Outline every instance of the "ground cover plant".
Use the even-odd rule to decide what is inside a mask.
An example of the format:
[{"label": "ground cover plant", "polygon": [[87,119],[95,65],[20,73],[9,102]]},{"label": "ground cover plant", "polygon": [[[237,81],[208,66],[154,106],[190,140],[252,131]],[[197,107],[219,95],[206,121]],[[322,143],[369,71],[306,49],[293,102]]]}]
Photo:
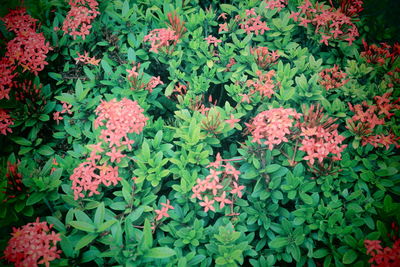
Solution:
[{"label": "ground cover plant", "polygon": [[0,236],[1,265],[8,266],[303,266],[400,266],[400,110],[400,44],[393,38],[387,42],[376,42],[363,16],[363,0],[256,0],[238,1],[158,0],[145,1],[59,0],[16,1],[1,17],[0,92]]}]

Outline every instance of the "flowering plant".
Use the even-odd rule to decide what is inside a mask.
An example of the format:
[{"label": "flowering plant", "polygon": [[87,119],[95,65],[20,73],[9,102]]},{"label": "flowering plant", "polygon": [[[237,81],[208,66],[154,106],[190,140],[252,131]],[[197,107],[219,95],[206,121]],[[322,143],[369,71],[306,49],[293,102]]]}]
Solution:
[{"label": "flowering plant", "polygon": [[91,0],[49,1],[25,0],[0,14],[0,88],[0,258],[0,265],[33,266],[255,266],[396,266],[400,263],[397,223],[400,219],[400,49],[392,27],[376,35],[376,24],[367,23],[375,6],[358,0],[285,0],[175,1]]}]

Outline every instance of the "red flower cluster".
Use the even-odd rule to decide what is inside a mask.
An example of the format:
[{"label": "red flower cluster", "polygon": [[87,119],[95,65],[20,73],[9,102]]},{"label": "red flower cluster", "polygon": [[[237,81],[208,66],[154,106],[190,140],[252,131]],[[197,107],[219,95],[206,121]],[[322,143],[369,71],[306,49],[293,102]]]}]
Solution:
[{"label": "red flower cluster", "polygon": [[278,50],[274,51],[268,51],[270,50],[266,47],[258,47],[256,48],[252,48],[250,49],[250,53],[254,56],[255,56],[256,63],[260,68],[265,69],[269,67],[273,64],[276,64],[276,62],[279,57],[277,53]]},{"label": "red flower cluster", "polygon": [[[98,165],[92,158],[89,158],[90,161],[86,161],[80,164],[74,171],[70,178],[72,181],[72,187],[71,187],[74,192],[74,198],[76,201],[79,197],[84,198],[82,191],[90,191],[88,196],[90,197],[94,194],[100,194],[98,188],[100,184],[106,185],[104,186],[117,185],[121,179],[118,175],[118,167],[112,167],[106,163],[102,165]],[[97,155],[100,159],[102,158],[98,155]],[[92,154],[96,155],[96,153],[92,153]]]},{"label": "red flower cluster", "polygon": [[288,4],[288,0],[265,0],[266,4],[267,4],[266,8],[272,10],[277,8],[278,10],[278,12]]},{"label": "red flower cluster", "polygon": [[301,142],[302,146],[298,149],[307,153],[307,155],[303,159],[309,161],[311,165],[314,165],[315,160],[318,159],[319,163],[323,163],[323,160],[329,158],[329,155],[331,155],[332,160],[341,160],[341,154],[347,145],[338,146],[343,142],[345,138],[338,134],[337,130],[330,132],[320,126],[315,128],[301,128],[302,131],[300,135],[304,137]]},{"label": "red flower cluster", "polygon": [[217,48],[218,43],[221,43],[222,41],[211,35],[210,35],[206,38],[203,39],[206,40],[208,44],[213,44],[215,48],[216,46]]},{"label": "red flower cluster", "polygon": [[150,51],[152,51],[158,54],[158,50],[164,47],[169,47],[170,45],[174,45],[178,42],[179,38],[175,31],[171,29],[159,28],[161,29],[156,29],[152,30],[149,34],[144,37],[144,42],[150,41],[151,45]]},{"label": "red flower cluster", "polygon": [[158,221],[164,218],[170,217],[169,213],[168,215],[168,210],[172,209],[173,211],[174,207],[170,205],[170,201],[168,200],[167,199],[167,203],[161,203],[162,207],[163,206],[161,210],[155,210],[155,212],[157,215],[157,216],[155,220]]},{"label": "red flower cluster", "polygon": [[[109,144],[110,149],[113,145],[119,146],[122,144],[129,144],[131,141],[126,134],[131,133],[135,133],[139,134],[143,129],[148,119],[142,114],[143,110],[136,102],[125,98],[118,102],[115,98],[108,102],[102,101],[95,111],[98,116],[94,123],[94,127],[96,128],[100,126],[106,126],[106,129],[102,129],[100,137],[102,139]],[[124,137],[125,141],[120,142]]]},{"label": "red flower cluster", "polygon": [[147,84],[146,86],[146,90],[147,90],[151,93],[155,87],[157,87],[159,85],[165,84],[161,81],[160,76],[155,77],[154,75]]},{"label": "red flower cluster", "polygon": [[175,14],[169,13],[167,15],[170,28],[174,30],[176,35],[178,36],[178,38],[179,40],[186,31],[186,29],[184,26],[185,22],[180,20],[180,19],[176,14],[176,12],[173,13]]},{"label": "red flower cluster", "polygon": [[258,79],[254,80],[249,80],[245,83],[248,87],[252,88],[250,91],[250,96],[258,91],[262,98],[263,97],[271,98],[274,93],[274,89],[276,85],[274,81],[272,78],[275,74],[275,70],[271,70],[263,75],[261,71],[257,71]]},{"label": "red flower cluster", "polygon": [[15,164],[10,163],[12,162],[7,162],[7,174],[6,172],[7,185],[4,189],[6,190],[1,192],[6,195],[6,199],[3,200],[3,202],[7,202],[10,199],[15,198],[17,194],[23,191],[24,187],[23,183],[22,182],[22,176],[18,171],[18,166],[19,162]]},{"label": "red flower cluster", "polygon": [[12,73],[15,71],[16,67],[10,62],[9,58],[5,57],[3,57],[0,61],[0,100],[4,98],[9,99],[9,94],[10,90],[13,86],[13,78],[18,74],[16,73]]},{"label": "red flower cluster", "polygon": [[371,255],[371,259],[368,261],[372,267],[396,267],[400,266],[400,239],[396,239],[392,247],[387,247],[383,248],[380,240],[364,240],[364,246],[366,247],[367,251],[366,250],[367,255]]},{"label": "red flower cluster", "polygon": [[97,66],[99,65],[100,59],[96,59],[95,57],[89,57],[88,53],[85,50],[84,55],[77,53],[78,57],[79,58],[75,58],[76,63],[81,62],[87,65],[88,64],[92,65]]},{"label": "red flower cluster", "polygon": [[[351,103],[348,103],[350,110],[355,113],[352,118],[347,120],[347,128],[357,136],[361,137],[363,146],[370,144],[375,147],[385,146],[387,150],[392,143],[398,148],[400,146],[399,142],[400,138],[391,133],[387,134],[374,134],[375,125],[385,125],[385,119],[390,119],[394,115],[393,110],[400,109],[400,105],[396,103],[400,102],[400,98],[392,102],[390,98],[392,94],[390,91],[381,96],[375,96],[374,99],[377,105],[370,105],[365,102],[352,106]],[[367,108],[365,112],[363,108]]]},{"label": "red flower cluster", "polygon": [[91,23],[100,13],[98,10],[98,2],[95,0],[70,0],[69,4],[71,8],[67,15],[66,19],[64,21],[62,29],[65,33],[69,33],[75,40],[77,36],[81,36],[84,41],[86,37],[90,32],[89,31],[92,27]]},{"label": "red flower cluster", "polygon": [[300,136],[303,137],[301,141],[302,146],[298,149],[307,153],[307,155],[303,159],[309,161],[311,165],[314,165],[315,159],[318,159],[320,170],[323,170],[323,161],[326,159],[337,160],[341,160],[341,154],[347,145],[339,145],[344,141],[345,137],[339,135],[337,129],[338,125],[333,123],[337,120],[335,119],[329,118],[321,112],[324,110],[318,104],[315,108],[313,105],[304,113],[303,120],[295,125],[300,129]]},{"label": "red flower cluster", "polygon": [[239,25],[241,29],[245,30],[246,33],[249,34],[253,32],[257,35],[260,33],[260,34],[264,34],[264,32],[270,30],[269,26],[268,28],[266,24],[266,23],[261,21],[261,16],[256,14],[256,13],[253,7],[252,9],[248,10],[246,10],[246,14],[243,18],[239,15],[236,16],[234,20],[239,21]]},{"label": "red flower cluster", "polygon": [[367,63],[383,65],[387,62],[387,59],[390,59],[390,63],[393,63],[395,60],[400,54],[400,44],[396,42],[393,46],[393,47],[389,45],[386,43],[380,43],[381,47],[380,47],[375,44],[369,45],[364,41],[366,40],[362,40],[364,48],[364,51],[360,54],[367,62]]},{"label": "red flower cluster", "polygon": [[[356,18],[357,13],[353,13],[358,10],[361,11],[358,7],[358,3],[354,8],[347,9],[348,5],[343,6],[347,8],[343,10],[341,5],[337,10],[332,6],[328,8],[322,4],[316,1],[315,8],[309,0],[305,0],[304,4],[298,7],[301,11],[292,13],[290,17],[296,21],[300,20],[300,25],[306,27],[310,23],[315,26],[315,32],[321,35],[320,43],[329,44],[327,40],[345,40],[351,45],[352,43],[359,34],[357,27],[353,22],[355,16]],[[351,17],[349,12],[345,10],[352,10]]]},{"label": "red flower cluster", "polygon": [[286,135],[291,133],[290,129],[293,125],[294,119],[298,119],[303,115],[298,113],[294,109],[281,107],[278,108],[267,110],[260,113],[252,120],[250,124],[246,124],[250,133],[251,133],[253,138],[252,142],[256,142],[259,144],[263,144],[268,145],[269,149],[272,150],[274,146],[278,145],[283,142],[288,142]]},{"label": "red flower cluster", "polygon": [[74,171],[70,178],[74,192],[74,198],[84,197],[83,191],[90,191],[88,196],[95,194],[100,194],[98,188],[101,183],[106,186],[115,185],[122,179],[118,176],[118,166],[113,167],[104,162],[102,155],[98,154],[106,151],[102,147],[103,144],[108,144],[108,150],[112,150],[105,153],[111,163],[118,163],[126,156],[121,153],[126,145],[130,150],[134,141],[129,139],[128,133],[135,133],[139,134],[143,129],[146,123],[147,119],[142,113],[143,109],[135,102],[125,98],[118,102],[114,99],[108,102],[102,101],[95,111],[98,116],[93,124],[95,128],[106,126],[101,131],[100,139],[104,141],[97,144],[90,145],[92,150],[89,158],[78,166]]},{"label": "red flower cluster", "polygon": [[43,33],[36,33],[36,20],[29,16],[24,8],[20,8],[12,11],[3,18],[2,20],[5,24],[8,30],[12,31],[16,34],[15,38],[7,43],[7,50],[5,55],[11,64],[15,64],[16,63],[23,68],[23,71],[28,70],[36,75],[45,68],[43,67],[48,64],[45,60],[46,58],[46,54],[52,49],[46,41],[44,37]]},{"label": "red flower cluster", "polygon": [[[233,161],[231,160],[223,160],[218,152],[215,162],[209,164],[210,169],[210,173],[203,181],[199,178],[197,179],[196,184],[192,189],[193,193],[192,198],[196,198],[203,201],[198,204],[203,207],[206,213],[210,210],[215,211],[214,203],[219,203],[220,210],[227,204],[233,205],[235,199],[234,196],[241,198],[243,196],[242,191],[245,187],[238,185],[239,176],[241,172],[235,168],[230,163],[222,164],[223,161]],[[227,193],[232,194],[231,198],[227,198]]]},{"label": "red flower cluster", "polygon": [[143,83],[143,72],[140,76],[139,74],[140,64],[139,62],[137,65],[134,64],[131,70],[127,69],[126,71],[128,72],[127,79],[130,81],[131,85],[131,90],[138,90],[143,89],[143,88],[147,90],[151,93],[154,88],[161,84],[161,85],[164,84],[161,80],[159,76],[155,77],[155,76],[151,77],[150,81],[147,84]]},{"label": "red flower cluster", "polygon": [[325,87],[326,90],[338,88],[346,84],[349,80],[350,79],[344,80],[347,76],[346,72],[340,71],[339,72],[339,67],[335,64],[334,67],[325,69],[320,72],[319,74],[321,78],[319,82],[321,86]]},{"label": "red flower cluster", "polygon": [[50,266],[50,261],[59,258],[61,251],[57,249],[56,243],[61,240],[60,235],[51,230],[52,225],[48,226],[46,222],[39,222],[39,218],[37,218],[36,222],[26,224],[20,228],[13,228],[12,238],[8,241],[8,245],[4,251],[5,259],[15,264],[15,266],[20,267],[26,266],[35,267],[41,264],[45,264],[46,267]]},{"label": "red flower cluster", "polygon": [[12,133],[12,129],[11,131],[10,125],[13,125],[14,123],[11,118],[9,114],[8,114],[6,110],[0,108],[0,133],[4,135],[7,135],[7,132]]}]

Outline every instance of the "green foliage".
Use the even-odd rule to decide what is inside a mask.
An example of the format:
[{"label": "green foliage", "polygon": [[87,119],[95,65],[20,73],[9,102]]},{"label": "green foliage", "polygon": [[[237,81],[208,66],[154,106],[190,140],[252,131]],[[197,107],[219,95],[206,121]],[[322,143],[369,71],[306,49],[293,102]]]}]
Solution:
[{"label": "green foliage", "polygon": [[[366,27],[362,12],[356,24],[361,36],[350,45],[343,39],[327,44],[320,43],[311,25],[303,28],[291,15],[303,1],[291,1],[280,10],[267,8],[268,1],[186,1],[182,0],[122,1],[99,1],[99,15],[93,20],[88,36],[74,38],[61,30],[70,8],[64,1],[25,1],[27,12],[41,23],[36,32],[42,32],[52,48],[47,55],[45,68],[36,75],[17,65],[14,80],[20,84],[26,82],[25,100],[17,99],[23,85],[12,86],[9,99],[0,98],[0,108],[10,114],[14,123],[6,134],[0,134],[0,205],[1,249],[6,248],[12,228],[34,221],[38,217],[52,225],[61,238],[57,246],[63,252],[51,264],[57,266],[256,266],[366,266],[368,260],[363,240],[379,240],[390,245],[391,223],[400,221],[399,92],[399,57],[394,52],[381,63],[368,62],[362,38],[370,45],[378,26]],[[267,146],[268,135],[255,142],[254,118],[262,112],[278,108],[291,109],[302,114],[283,134],[288,140]],[[324,127],[344,137],[342,156],[308,159],[303,128],[313,129]],[[99,123],[100,106],[109,107],[114,99],[136,101],[146,119],[143,130],[128,131],[119,144],[111,144],[112,134],[103,132],[119,123],[138,123],[137,114],[128,114],[128,107],[123,107],[114,120],[108,117]],[[336,65],[346,74],[344,85],[327,90],[320,72]],[[369,132],[355,129],[356,104],[370,117],[363,121],[364,126],[376,116],[383,121]],[[241,26],[252,8],[269,29],[262,33]],[[147,37],[152,30],[172,28],[178,39],[151,42]],[[278,57],[264,66],[259,62],[269,57],[257,57],[255,48],[264,48]],[[15,36],[2,22],[0,29],[2,35],[1,48]],[[323,108],[320,119],[307,124],[307,114],[316,106]],[[112,167],[119,179],[112,183],[106,167]],[[387,39],[395,30],[391,29],[381,32],[377,39]],[[278,121],[269,134],[277,133],[286,122]],[[390,138],[374,142],[366,138],[378,135]],[[215,45],[206,41],[211,36],[217,38]],[[123,155],[114,161],[115,150]],[[83,57],[90,57],[93,64],[86,63]],[[365,110],[374,105],[376,109],[370,113]],[[76,170],[85,167],[85,176]],[[82,188],[83,197],[78,194],[77,186]],[[97,168],[86,167],[94,161]],[[114,132],[127,130],[116,127]],[[152,86],[158,78],[162,82]],[[383,102],[377,105],[380,96]]]}]

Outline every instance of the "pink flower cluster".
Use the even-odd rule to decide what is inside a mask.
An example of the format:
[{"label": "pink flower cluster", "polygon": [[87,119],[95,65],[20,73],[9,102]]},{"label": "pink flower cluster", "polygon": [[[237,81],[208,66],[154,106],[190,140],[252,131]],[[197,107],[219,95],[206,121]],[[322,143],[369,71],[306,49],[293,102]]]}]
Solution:
[{"label": "pink flower cluster", "polygon": [[7,164],[7,170],[6,174],[7,184],[3,189],[5,190],[1,192],[5,195],[5,200],[4,198],[3,202],[7,202],[10,199],[16,198],[18,194],[23,193],[25,193],[22,191],[26,188],[25,187],[22,181],[22,175],[18,171],[19,160],[17,163],[13,164],[12,163],[8,161]]},{"label": "pink flower cluster", "polygon": [[315,33],[320,35],[321,37],[320,43],[324,43],[325,45],[329,45],[329,40],[345,40],[351,45],[355,38],[360,35],[356,26],[353,22],[353,18],[356,17],[357,13],[351,13],[351,16],[347,15],[347,4],[344,11],[341,6],[337,9],[332,6],[331,7],[327,7],[316,1],[315,7],[309,0],[305,0],[303,5],[299,6],[300,11],[292,13],[290,17],[296,21],[300,21],[300,25],[306,27],[310,22],[315,28]]},{"label": "pink flower cluster", "polygon": [[[129,148],[133,141],[129,140],[128,133],[134,133],[139,134],[143,129],[148,119],[142,113],[144,110],[134,101],[124,98],[120,102],[113,98],[110,102],[102,101],[95,111],[98,117],[96,119],[94,123],[95,128],[105,126],[106,128],[101,130],[100,138],[110,145],[109,147],[127,144]],[[121,139],[125,139],[126,140],[121,142]]]},{"label": "pink flower cluster", "polygon": [[395,60],[400,54],[400,44],[396,42],[393,46],[386,44],[388,43],[381,43],[379,48],[379,46],[375,44],[369,45],[364,41],[366,40],[362,40],[364,48],[364,51],[360,53],[361,57],[363,57],[367,62],[367,63],[383,65],[390,59],[390,61],[392,64]]},{"label": "pink flower cluster", "polygon": [[43,67],[48,64],[45,60],[46,58],[46,54],[52,49],[46,41],[44,37],[43,33],[36,33],[36,20],[29,16],[24,8],[20,8],[12,11],[2,19],[8,30],[13,31],[16,35],[14,39],[10,40],[7,44],[7,49],[5,56],[11,64],[17,64],[22,67],[24,71],[28,70],[36,75],[45,68]]},{"label": "pink flower cluster", "polygon": [[69,4],[71,8],[66,17],[63,24],[62,29],[65,33],[69,33],[75,40],[77,36],[81,36],[84,41],[86,37],[90,33],[89,31],[92,27],[91,23],[100,13],[98,10],[98,2],[95,0],[70,0]]},{"label": "pink flower cluster", "polygon": [[175,45],[178,41],[179,37],[174,30],[170,29],[160,28],[161,29],[156,29],[152,30],[149,34],[144,37],[144,42],[150,41],[151,45],[150,51],[152,51],[156,53],[158,53],[158,51],[164,47],[168,47],[173,44]]},{"label": "pink flower cluster", "polygon": [[[146,124],[147,118],[142,114],[143,109],[134,101],[125,98],[120,101],[113,99],[110,102],[102,101],[95,111],[98,116],[93,124],[95,128],[106,126],[104,130],[102,128],[100,138],[104,141],[90,145],[91,150],[90,157],[76,168],[70,178],[74,192],[74,196],[75,200],[80,197],[84,197],[83,191],[90,191],[88,196],[95,194],[100,194],[98,187],[102,184],[106,186],[115,185],[121,180],[118,173],[118,166],[113,167],[104,160],[101,154],[107,150],[109,152],[103,153],[107,156],[110,163],[119,163],[125,156],[122,152],[126,145],[130,150],[134,141],[129,139],[128,133],[135,133],[139,134],[143,129]],[[103,144],[109,145],[103,149]]]},{"label": "pink flower cluster", "polygon": [[65,113],[72,114],[71,107],[72,109],[72,105],[65,102],[61,102],[62,103],[62,107],[63,109],[61,111],[57,111],[53,113],[53,121],[54,119],[57,123],[57,126],[62,119],[63,121],[63,117],[60,115]]},{"label": "pink flower cluster", "polygon": [[14,123],[11,118],[9,114],[8,114],[6,110],[0,108],[0,133],[4,135],[7,135],[8,131],[10,133],[12,133],[12,129],[9,127],[12,125],[14,125]]},{"label": "pink flower cluster", "polygon": [[288,4],[288,0],[265,0],[266,4],[267,4],[266,8],[271,10],[276,9],[278,10],[278,12]]},{"label": "pink flower cluster", "polygon": [[155,77],[154,75],[147,84],[146,86],[146,90],[147,90],[151,93],[155,87],[157,87],[159,85],[165,84],[161,81],[160,76]]},{"label": "pink flower cluster", "polygon": [[341,145],[345,138],[338,134],[337,127],[338,129],[338,124],[334,124],[337,119],[330,118],[323,113],[323,108],[318,104],[317,106],[311,105],[309,109],[303,113],[303,122],[299,122],[295,125],[300,129],[301,144],[302,146],[298,149],[307,153],[307,155],[302,159],[308,160],[310,165],[314,165],[315,160],[317,159],[319,164],[319,171],[326,172],[323,163],[325,159],[337,161],[341,159],[341,154],[348,145]]},{"label": "pink flower cluster", "polygon": [[[74,192],[74,198],[76,201],[79,197],[84,198],[82,191],[90,191],[88,196],[90,197],[94,194],[100,194],[98,187],[102,184],[106,186],[117,185],[121,179],[118,175],[118,166],[112,167],[106,163],[102,165],[98,165],[94,159],[89,157],[88,161],[83,162],[76,168],[75,168],[73,173],[70,177],[70,180],[72,180],[72,187],[71,187]],[[92,151],[92,154],[96,155],[96,153]],[[101,158],[98,154],[97,156]]]},{"label": "pink flower cluster", "polygon": [[274,81],[274,80],[271,79],[275,76],[275,72],[274,70],[270,70],[270,71],[264,74],[260,71],[259,70],[255,73],[258,75],[258,79],[248,80],[246,82],[247,87],[251,88],[250,92],[250,96],[257,92],[263,97],[271,98],[274,93],[274,89],[276,85]]},{"label": "pink flower cluster", "polygon": [[365,240],[363,245],[367,248],[366,254],[371,256],[371,259],[367,262],[371,263],[371,267],[396,267],[400,266],[400,239],[396,239],[392,247],[387,247],[383,248],[380,240]]},{"label": "pink flower cluster", "polygon": [[88,53],[85,50],[84,55],[77,53],[78,57],[79,58],[75,58],[76,63],[81,62],[86,65],[88,64],[92,65],[97,66],[99,65],[100,59],[96,59],[95,57],[89,57]]},{"label": "pink flower cluster", "polygon": [[393,133],[385,134],[378,134],[374,133],[375,127],[378,125],[385,125],[385,119],[390,119],[394,115],[393,111],[400,109],[400,105],[396,103],[400,102],[400,98],[393,101],[391,98],[392,92],[388,92],[383,95],[374,97],[376,105],[369,105],[364,101],[362,104],[352,105],[348,103],[350,109],[354,114],[351,119],[347,119],[347,128],[355,134],[361,137],[363,146],[370,144],[375,147],[385,146],[387,150],[392,143],[398,148],[400,147],[399,141],[400,137],[396,137]]},{"label": "pink flower cluster", "polygon": [[330,154],[332,160],[341,160],[341,154],[348,145],[340,145],[346,138],[340,135],[339,135],[337,130],[329,131],[321,126],[312,128],[301,128],[302,132],[301,132],[300,136],[304,136],[301,142],[302,146],[298,149],[307,153],[307,154],[303,159],[309,161],[311,165],[314,165],[315,160],[318,159],[319,163],[323,163],[323,160],[329,158]]},{"label": "pink flower cluster", "polygon": [[303,115],[298,113],[293,109],[280,107],[264,111],[260,113],[248,124],[246,124],[250,133],[252,134],[252,142],[256,142],[259,144],[264,144],[269,146],[267,147],[271,150],[277,145],[283,142],[288,142],[286,135],[290,134],[291,132],[290,128],[293,126],[294,119],[298,119]]},{"label": "pink flower cluster", "polygon": [[222,41],[211,35],[210,35],[206,38],[203,39],[206,40],[208,44],[214,45],[214,47],[217,47],[218,43],[221,43]]},{"label": "pink flower cluster", "polygon": [[13,263],[18,267],[28,266],[32,267],[36,267],[40,264],[45,264],[46,267],[50,267],[50,262],[60,257],[61,251],[57,249],[56,243],[61,240],[60,235],[51,230],[52,225],[48,226],[47,222],[39,222],[39,218],[37,218],[36,222],[26,224],[20,228],[13,228],[12,236],[4,252],[5,259]]},{"label": "pink flower cluster", "polygon": [[174,208],[174,207],[170,205],[170,200],[167,200],[167,203],[161,203],[162,207],[161,210],[155,210],[156,215],[157,213],[156,221],[160,221],[163,218],[167,218],[171,216],[168,213],[169,210],[173,210]]},{"label": "pink flower cluster", "polygon": [[331,68],[327,68],[323,70],[319,73],[321,79],[319,81],[320,85],[323,86],[327,90],[338,88],[346,84],[349,80],[345,80],[346,76],[348,75],[344,72],[339,70],[339,68],[337,65],[333,65],[335,66]]},{"label": "pink flower cluster", "polygon": [[255,56],[256,63],[260,68],[264,69],[269,68],[272,64],[276,64],[276,62],[279,57],[277,53],[278,50],[274,51],[268,51],[270,50],[266,47],[258,47],[256,48],[252,48],[250,49],[250,53],[254,56]]},{"label": "pink flower cluster", "polygon": [[17,66],[15,66],[11,63],[9,58],[5,57],[2,57],[0,61],[0,100],[4,98],[9,99],[9,93],[14,84],[13,82],[13,78],[18,74],[14,72]]},{"label": "pink flower cluster", "polygon": [[261,16],[256,14],[254,8],[244,11],[247,13],[246,14],[243,18],[239,15],[236,16],[234,20],[239,21],[239,25],[241,29],[246,30],[244,31],[248,34],[254,32],[255,35],[262,34],[266,31],[270,30],[269,26],[268,28],[266,24],[266,23],[261,21]]},{"label": "pink flower cluster", "polygon": [[150,92],[151,93],[156,86],[164,84],[161,80],[159,76],[155,77],[155,76],[151,77],[150,81],[147,84],[143,83],[143,74],[139,76],[140,62],[136,65],[134,64],[131,70],[127,69],[128,74],[127,77],[131,84],[131,90],[139,90],[144,88]]},{"label": "pink flower cluster", "polygon": [[[193,193],[192,197],[202,201],[198,204],[203,207],[205,212],[212,211],[216,211],[214,204],[219,202],[219,208],[222,209],[227,204],[233,205],[236,196],[240,199],[243,195],[242,190],[246,187],[238,185],[238,181],[240,173],[234,166],[229,163],[223,164],[223,161],[231,161],[222,159],[222,158],[218,152],[216,159],[216,161],[209,164],[210,170],[210,174],[203,180],[199,178],[197,179],[196,184],[192,189]],[[227,193],[231,194],[231,198],[227,198]]]}]

